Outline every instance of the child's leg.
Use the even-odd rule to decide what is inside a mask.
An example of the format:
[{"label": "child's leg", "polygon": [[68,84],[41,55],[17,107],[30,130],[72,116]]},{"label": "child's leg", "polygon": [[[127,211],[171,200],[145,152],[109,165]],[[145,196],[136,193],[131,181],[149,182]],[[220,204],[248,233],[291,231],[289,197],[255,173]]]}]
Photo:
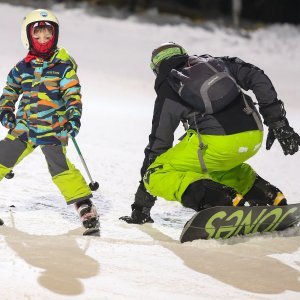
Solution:
[{"label": "child's leg", "polygon": [[90,199],[92,196],[91,191],[85,180],[80,172],[66,157],[66,148],[62,146],[46,145],[41,147],[42,150],[45,156],[52,179],[64,197],[68,205],[74,203],[83,225],[86,228],[94,228],[98,229],[100,225],[97,210]]},{"label": "child's leg", "polygon": [[83,200],[88,199],[92,197],[91,191],[84,178],[78,169],[67,159],[66,154],[66,148],[62,146],[49,145],[45,145],[41,147],[41,149],[45,156],[48,166],[49,171],[52,177],[53,181],[58,188],[68,204],[71,204]]},{"label": "child's leg", "polygon": [[5,137],[5,139],[1,141],[0,142],[0,180],[2,180],[4,176],[10,172],[16,164],[17,164],[25,157],[31,153],[34,149],[34,147],[27,143],[22,141],[19,139],[9,134]]}]

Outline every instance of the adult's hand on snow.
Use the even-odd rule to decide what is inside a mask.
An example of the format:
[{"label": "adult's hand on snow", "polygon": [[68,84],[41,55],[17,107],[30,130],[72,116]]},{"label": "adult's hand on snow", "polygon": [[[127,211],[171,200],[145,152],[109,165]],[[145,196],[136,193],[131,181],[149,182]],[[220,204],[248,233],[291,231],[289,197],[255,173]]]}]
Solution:
[{"label": "adult's hand on snow", "polygon": [[119,218],[119,219],[124,221],[130,224],[140,224],[150,223],[154,223],[154,221],[151,217],[151,216],[146,214],[142,212],[137,210],[133,210],[131,216],[124,216]]}]

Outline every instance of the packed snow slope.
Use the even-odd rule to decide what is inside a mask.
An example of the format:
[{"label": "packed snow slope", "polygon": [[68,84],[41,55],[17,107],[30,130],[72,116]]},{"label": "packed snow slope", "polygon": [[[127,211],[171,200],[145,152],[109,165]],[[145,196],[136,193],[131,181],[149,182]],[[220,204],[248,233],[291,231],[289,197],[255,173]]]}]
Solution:
[{"label": "packed snow slope", "polygon": [[[0,228],[0,300],[25,299],[198,299],[300,299],[300,232],[298,227],[280,233],[260,234],[223,241],[199,241],[183,244],[178,242],[182,227],[193,214],[191,210],[182,208],[179,204],[158,199],[152,213],[155,223],[141,226],[125,224],[117,219],[129,213],[139,179],[139,172],[150,129],[155,94],[153,88],[154,77],[149,67],[151,50],[163,42],[175,41],[183,45],[190,54],[204,54],[237,56],[262,68],[274,83],[280,99],[285,102],[288,119],[296,131],[300,132],[299,78],[300,44],[299,26],[276,25],[249,33],[248,39],[231,30],[207,23],[205,27],[187,26],[179,18],[176,25],[157,25],[148,23],[137,17],[127,19],[107,18],[86,14],[83,9],[69,10],[57,5],[54,10],[60,21],[60,44],[68,49],[79,65],[78,73],[81,81],[84,107],[81,131],[77,140],[94,180],[100,181],[100,189],[93,194],[101,216],[101,238],[82,236],[82,229],[73,207],[67,207],[51,180],[42,152],[38,149],[14,168],[15,178],[1,181],[0,206],[0,215],[6,224]],[[299,183],[300,153],[285,158],[277,142],[269,152],[263,148],[250,162],[259,174],[281,188],[290,203],[298,203],[300,198]],[[31,8],[20,7],[0,4],[1,17],[0,22],[1,41],[0,54],[0,84],[4,86],[8,72],[26,53],[20,42],[20,27],[22,19]],[[86,175],[74,147],[71,143],[68,149],[69,158]],[[1,139],[6,135],[6,129],[0,128]],[[179,127],[177,136],[183,132]]]}]

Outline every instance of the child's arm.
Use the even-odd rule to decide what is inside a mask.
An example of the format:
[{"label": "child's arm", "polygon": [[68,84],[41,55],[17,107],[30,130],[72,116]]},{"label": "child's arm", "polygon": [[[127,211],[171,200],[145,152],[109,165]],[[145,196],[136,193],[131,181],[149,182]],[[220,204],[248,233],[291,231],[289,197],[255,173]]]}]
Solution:
[{"label": "child's arm", "polygon": [[2,112],[6,110],[9,111],[14,112],[15,108],[15,105],[18,100],[19,95],[22,93],[21,79],[18,68],[16,65],[10,72],[8,75],[7,80],[7,85],[4,87],[2,95],[0,98],[0,112]]},{"label": "child's arm", "polygon": [[66,115],[68,119],[69,120],[73,119],[77,119],[80,120],[82,110],[81,95],[80,90],[81,92],[81,87],[76,72],[72,67],[68,67],[65,74],[63,79],[61,80],[60,85],[61,85],[62,97],[65,101],[66,105]]}]

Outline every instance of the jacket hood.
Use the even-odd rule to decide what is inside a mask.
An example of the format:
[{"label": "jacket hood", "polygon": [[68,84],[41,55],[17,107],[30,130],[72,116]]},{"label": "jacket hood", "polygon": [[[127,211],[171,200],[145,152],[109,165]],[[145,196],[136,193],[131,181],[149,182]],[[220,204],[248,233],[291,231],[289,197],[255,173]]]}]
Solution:
[{"label": "jacket hood", "polygon": [[77,65],[75,61],[71,55],[68,52],[65,48],[61,47],[56,50],[50,60],[50,62],[55,63],[59,62],[63,62],[72,66],[72,67],[76,72],[77,68]]},{"label": "jacket hood", "polygon": [[156,91],[158,90],[162,83],[166,80],[172,69],[179,69],[183,67],[184,67],[188,60],[189,56],[187,55],[177,55],[179,56],[174,56],[161,62],[160,66],[159,67],[159,72],[155,81],[155,85],[154,87]]}]

